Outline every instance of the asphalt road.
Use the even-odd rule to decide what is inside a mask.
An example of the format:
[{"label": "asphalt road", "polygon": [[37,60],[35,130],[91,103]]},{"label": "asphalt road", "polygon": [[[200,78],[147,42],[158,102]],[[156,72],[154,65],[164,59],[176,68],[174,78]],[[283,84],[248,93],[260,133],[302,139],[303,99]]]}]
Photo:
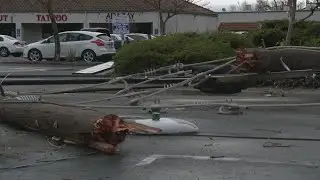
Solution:
[{"label": "asphalt road", "polygon": [[7,58],[0,57],[0,76],[7,75],[8,73],[16,75],[26,74],[27,75],[38,75],[40,76],[45,74],[46,75],[72,75],[72,73],[86,68],[97,64],[98,63],[93,63],[89,64],[82,62],[74,62],[76,63],[68,62],[55,62],[45,61],[45,60],[41,62],[31,62],[23,58],[19,58],[5,57]]},{"label": "asphalt road", "polygon": [[[120,154],[113,156],[107,156],[86,148],[68,145],[61,147],[54,147],[48,143],[45,137],[37,134],[23,131],[0,125],[0,179],[21,180],[36,180],[40,179],[55,180],[99,180],[108,179],[123,180],[127,179],[138,180],[179,180],[213,180],[217,179],[244,180],[265,180],[269,179],[282,180],[298,180],[302,179],[315,180],[320,179],[320,158],[319,154],[320,146],[320,141],[308,141],[308,139],[320,139],[319,107],[300,107],[286,108],[278,107],[250,108],[244,111],[244,115],[219,115],[216,108],[209,107],[195,108],[180,108],[170,109],[164,116],[184,119],[194,123],[199,127],[200,131],[198,135],[188,136],[129,136],[121,146]],[[224,102],[228,99],[241,104],[266,104],[320,102],[320,91],[305,90],[299,89],[287,90],[284,97],[267,97],[264,89],[256,88],[232,96],[218,95],[207,95],[191,89],[180,89],[159,95],[156,99],[160,99],[162,104],[200,103],[211,102]],[[67,94],[59,95],[44,95],[43,98],[47,101],[66,103],[104,98],[113,92],[95,93]],[[80,87],[81,85],[58,85],[44,86],[39,85],[35,86],[6,86],[6,90],[29,92]],[[141,116],[147,118],[151,115],[140,109],[115,109],[96,109],[107,113],[114,113],[125,116]],[[99,105],[127,105],[130,99],[123,98],[105,102],[95,103]],[[304,138],[304,140],[285,140],[286,138],[295,139]]]}]

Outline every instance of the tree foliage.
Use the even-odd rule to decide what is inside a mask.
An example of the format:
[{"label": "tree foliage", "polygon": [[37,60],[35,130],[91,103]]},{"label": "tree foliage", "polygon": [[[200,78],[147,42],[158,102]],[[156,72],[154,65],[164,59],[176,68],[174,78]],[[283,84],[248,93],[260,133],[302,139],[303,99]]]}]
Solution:
[{"label": "tree foliage", "polygon": [[160,35],[164,35],[166,31],[166,25],[168,21],[168,20],[177,15],[183,13],[187,11],[195,4],[197,4],[204,7],[205,6],[209,4],[207,3],[203,3],[203,1],[201,0],[145,0],[146,5],[147,4],[158,11],[160,26]]},{"label": "tree foliage", "polygon": [[[236,11],[256,11],[260,12],[271,11],[285,11],[289,9],[288,6],[288,0],[256,0],[256,2],[254,3],[249,3],[245,0],[243,1],[236,3],[238,4],[233,4],[229,6],[229,11],[233,12]],[[301,1],[297,1],[297,10],[304,9],[305,7],[305,2],[302,0]]]},{"label": "tree foliage", "polygon": [[114,58],[116,66],[116,70],[118,73],[125,74],[136,72],[143,72],[144,69],[151,68],[173,64],[178,62],[185,63],[190,63],[207,61],[232,56],[235,54],[235,49],[242,47],[253,47],[252,42],[245,37],[246,36],[229,33],[212,33],[210,34],[182,33],[170,35],[159,37],[152,40],[136,42],[131,44],[125,45],[118,51]]},{"label": "tree foliage", "polygon": [[[269,47],[279,45],[280,42],[285,40],[287,32],[288,26],[288,20],[274,20],[272,21],[267,21],[261,22],[262,28],[259,30],[251,33],[252,38],[253,42],[256,46],[262,46],[262,38],[266,46]],[[292,34],[291,43],[289,44],[300,46],[300,45],[311,46],[318,46],[320,41],[320,22],[306,21],[302,21],[295,24]]]}]

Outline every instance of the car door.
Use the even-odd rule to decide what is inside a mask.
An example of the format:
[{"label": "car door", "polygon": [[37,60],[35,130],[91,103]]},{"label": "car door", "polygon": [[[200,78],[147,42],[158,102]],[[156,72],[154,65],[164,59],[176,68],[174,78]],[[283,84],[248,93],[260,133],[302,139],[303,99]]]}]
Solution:
[{"label": "car door", "polygon": [[9,48],[7,47],[8,43],[6,41],[6,39],[4,37],[0,36],[0,47],[5,47]]},{"label": "car door", "polygon": [[3,46],[4,40],[4,38],[0,36],[0,46]]},{"label": "car door", "polygon": [[[54,58],[55,50],[54,36],[52,36],[43,42],[39,48],[40,52],[41,51],[43,58]],[[66,51],[67,53],[66,46],[66,40],[67,34],[63,33],[65,34],[59,34],[60,46],[60,55],[61,57],[65,57]]]},{"label": "car door", "polygon": [[76,57],[81,57],[81,53],[84,51],[84,47],[86,46],[87,43],[85,42],[88,41],[94,37],[85,34],[79,33],[68,33],[67,42],[69,50],[69,54],[72,55],[74,55]]},{"label": "car door", "polygon": [[54,44],[54,37],[52,36],[42,42],[41,45],[38,46],[38,48],[40,51],[44,59],[45,58],[54,58],[55,47]]},{"label": "car door", "polygon": [[66,58],[68,55],[69,50],[68,47],[69,49],[67,42],[68,33],[61,33],[60,35],[59,33],[60,47],[60,56],[64,58]]}]

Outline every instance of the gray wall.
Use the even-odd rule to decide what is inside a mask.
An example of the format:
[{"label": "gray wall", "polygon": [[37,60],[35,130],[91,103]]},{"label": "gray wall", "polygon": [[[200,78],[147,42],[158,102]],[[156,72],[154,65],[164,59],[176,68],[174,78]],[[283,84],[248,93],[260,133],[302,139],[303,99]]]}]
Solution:
[{"label": "gray wall", "polygon": [[[287,19],[288,17],[288,13],[286,12],[273,11],[271,12],[219,12],[218,15],[218,19],[219,23],[222,22],[254,22],[268,20],[276,20]],[[297,11],[296,16],[297,19],[301,19],[307,16],[310,12],[308,11]],[[312,16],[307,20],[312,21],[320,21],[320,11],[316,11],[313,16]]]}]

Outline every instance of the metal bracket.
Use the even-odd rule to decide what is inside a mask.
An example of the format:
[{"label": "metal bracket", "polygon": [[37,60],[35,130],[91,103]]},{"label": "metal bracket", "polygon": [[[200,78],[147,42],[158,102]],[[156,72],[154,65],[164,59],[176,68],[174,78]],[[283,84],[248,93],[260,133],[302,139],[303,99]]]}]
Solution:
[{"label": "metal bracket", "polygon": [[175,84],[176,83],[173,83],[169,84],[164,84],[164,88],[166,89],[167,88],[173,87]]},{"label": "metal bracket", "polygon": [[218,114],[229,115],[238,115],[243,114],[243,110],[242,112],[241,109],[238,107],[222,106],[220,106],[219,109]]},{"label": "metal bracket", "polygon": [[14,99],[25,102],[32,102],[32,103],[36,102],[40,102],[42,101],[42,97],[40,96],[28,95],[24,95],[26,96],[18,96],[14,98]]},{"label": "metal bracket", "polygon": [[148,76],[149,76],[157,74],[156,73],[156,69],[154,68],[150,68],[152,69],[148,69],[144,70],[144,75],[146,79]]}]

